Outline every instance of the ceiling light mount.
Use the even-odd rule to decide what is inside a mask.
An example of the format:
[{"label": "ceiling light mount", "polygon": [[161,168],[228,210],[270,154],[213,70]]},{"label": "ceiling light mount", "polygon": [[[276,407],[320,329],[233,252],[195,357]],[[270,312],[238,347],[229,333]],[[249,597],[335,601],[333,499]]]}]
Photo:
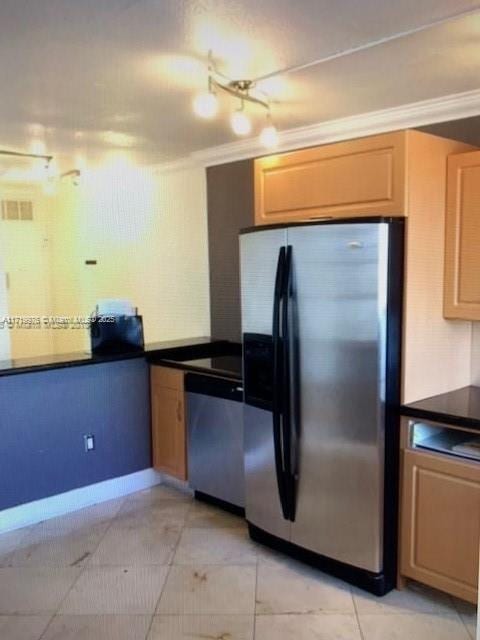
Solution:
[{"label": "ceiling light mount", "polygon": [[239,92],[243,92],[248,93],[249,90],[254,86],[254,82],[251,80],[232,80],[229,84],[230,87],[235,90]]},{"label": "ceiling light mount", "polygon": [[257,97],[258,96],[251,95],[250,90],[254,88],[255,84],[252,80],[234,80],[226,84],[217,80],[213,76],[209,76],[209,84],[219,89],[240,100],[244,100],[261,106],[269,112],[270,110],[270,106],[268,102]]},{"label": "ceiling light mount", "polygon": [[207,90],[197,95],[193,102],[193,109],[198,116],[207,119],[211,119],[218,113],[218,94],[225,93],[240,102],[239,106],[231,112],[230,121],[233,132],[239,136],[245,136],[251,133],[252,127],[251,121],[245,110],[245,101],[265,110],[268,124],[261,131],[260,140],[263,145],[269,147],[276,145],[278,135],[277,130],[272,120],[270,105],[267,99],[263,99],[251,93],[255,86],[255,81],[247,79],[237,79],[233,80],[218,71],[212,57],[212,51],[208,52],[208,81]]}]

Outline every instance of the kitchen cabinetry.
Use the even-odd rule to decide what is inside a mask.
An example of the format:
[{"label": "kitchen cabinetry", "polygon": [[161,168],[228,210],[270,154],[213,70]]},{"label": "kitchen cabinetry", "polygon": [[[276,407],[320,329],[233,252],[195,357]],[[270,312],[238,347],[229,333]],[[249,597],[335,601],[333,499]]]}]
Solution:
[{"label": "kitchen cabinetry", "polygon": [[184,371],[166,367],[152,365],[150,369],[153,463],[153,468],[182,480],[187,480],[187,461],[184,386]]},{"label": "kitchen cabinetry", "polygon": [[[477,602],[478,565],[480,526],[480,460],[472,460],[423,448],[421,443],[416,443],[413,432],[415,421],[404,420],[402,424],[404,447],[402,451],[400,575],[414,579],[473,603]],[[456,437],[463,432],[450,426],[442,431],[451,432]],[[420,428],[436,429],[434,423]],[[476,435],[464,431],[465,439]]]},{"label": "kitchen cabinetry", "polygon": [[[321,217],[390,216],[408,216],[406,231],[403,325],[402,402],[409,402],[470,384],[471,327],[469,322],[447,322],[444,317],[445,202],[448,157],[459,154],[472,155],[473,146],[414,130],[406,130],[259,158],[254,162],[255,192],[255,221],[256,225],[305,221]],[[480,259],[476,254],[468,253],[469,264]]]},{"label": "kitchen cabinetry", "polygon": [[407,132],[397,132],[300,150],[289,153],[255,159],[255,224],[266,224],[340,216],[405,215],[405,157]]},{"label": "kitchen cabinetry", "polygon": [[480,253],[478,249],[480,245],[480,150],[468,153],[451,156],[448,162],[445,268],[444,315],[448,318],[457,318],[469,320],[480,320]]}]

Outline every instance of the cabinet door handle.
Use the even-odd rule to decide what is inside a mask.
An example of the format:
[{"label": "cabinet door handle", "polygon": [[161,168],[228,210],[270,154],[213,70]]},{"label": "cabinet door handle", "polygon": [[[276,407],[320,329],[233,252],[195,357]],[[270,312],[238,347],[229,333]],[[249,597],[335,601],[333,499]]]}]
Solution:
[{"label": "cabinet door handle", "polygon": [[182,404],[180,400],[178,400],[177,403],[177,418],[178,422],[181,422],[182,420]]}]

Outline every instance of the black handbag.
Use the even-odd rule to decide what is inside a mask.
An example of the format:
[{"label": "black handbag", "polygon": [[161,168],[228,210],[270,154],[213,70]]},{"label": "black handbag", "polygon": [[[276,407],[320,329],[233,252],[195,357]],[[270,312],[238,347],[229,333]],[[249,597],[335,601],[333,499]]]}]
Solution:
[{"label": "black handbag", "polygon": [[97,315],[92,320],[90,324],[91,350],[93,354],[110,354],[143,350],[144,346],[143,323],[142,316],[138,315],[108,316]]}]

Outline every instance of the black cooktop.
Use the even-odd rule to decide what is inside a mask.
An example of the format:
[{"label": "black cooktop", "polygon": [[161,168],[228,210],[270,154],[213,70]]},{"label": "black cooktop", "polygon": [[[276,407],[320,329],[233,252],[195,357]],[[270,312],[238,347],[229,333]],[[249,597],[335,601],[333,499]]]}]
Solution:
[{"label": "black cooktop", "polygon": [[179,364],[189,368],[218,374],[225,373],[240,379],[242,378],[242,357],[239,355],[225,355],[221,356],[216,356],[209,358],[194,359],[186,361],[181,361]]}]

